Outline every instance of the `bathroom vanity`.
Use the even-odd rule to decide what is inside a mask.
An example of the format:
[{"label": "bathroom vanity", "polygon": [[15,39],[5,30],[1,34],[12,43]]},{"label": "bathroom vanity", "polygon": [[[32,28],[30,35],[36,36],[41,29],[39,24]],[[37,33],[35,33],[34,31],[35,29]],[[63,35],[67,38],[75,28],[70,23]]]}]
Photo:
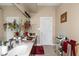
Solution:
[{"label": "bathroom vanity", "polygon": [[34,39],[31,41],[23,42],[15,46],[15,48],[14,48],[8,52],[7,56],[29,56],[34,43],[35,43],[35,39]]},{"label": "bathroom vanity", "polygon": [[[6,46],[2,46],[3,50],[2,54],[5,54],[1,56],[29,56],[33,46],[35,43],[36,40],[36,37],[31,40],[26,40],[26,41],[23,41],[15,45],[13,48],[7,51],[4,49]],[[6,52],[7,52],[7,53]],[[6,54],[5,53],[6,53]]]}]

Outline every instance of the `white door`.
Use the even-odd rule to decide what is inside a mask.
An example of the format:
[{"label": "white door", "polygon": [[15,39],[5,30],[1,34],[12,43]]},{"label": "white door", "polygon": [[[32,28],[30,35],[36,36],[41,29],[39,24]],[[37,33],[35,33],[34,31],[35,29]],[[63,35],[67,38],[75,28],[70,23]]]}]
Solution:
[{"label": "white door", "polygon": [[40,44],[43,45],[52,45],[53,44],[52,33],[53,35],[52,31],[53,33],[52,28],[53,24],[52,23],[52,19],[54,18],[50,17],[40,17]]}]

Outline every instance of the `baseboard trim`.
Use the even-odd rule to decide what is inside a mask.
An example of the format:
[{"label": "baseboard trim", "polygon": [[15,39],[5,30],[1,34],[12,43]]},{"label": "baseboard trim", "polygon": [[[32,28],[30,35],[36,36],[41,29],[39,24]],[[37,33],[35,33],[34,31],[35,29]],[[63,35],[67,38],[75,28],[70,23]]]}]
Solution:
[{"label": "baseboard trim", "polygon": [[[40,45],[47,45],[47,44],[34,44],[40,46]],[[51,45],[55,46],[56,44],[50,44]],[[49,44],[48,44],[49,45]]]}]

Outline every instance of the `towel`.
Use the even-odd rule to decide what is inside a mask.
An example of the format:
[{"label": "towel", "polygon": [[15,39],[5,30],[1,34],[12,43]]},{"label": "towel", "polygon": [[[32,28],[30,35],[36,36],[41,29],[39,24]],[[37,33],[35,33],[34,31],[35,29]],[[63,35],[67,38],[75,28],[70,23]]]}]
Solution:
[{"label": "towel", "polygon": [[67,53],[67,49],[68,43],[69,42],[65,41],[64,40],[62,48],[65,53]]},{"label": "towel", "polygon": [[75,48],[76,46],[76,41],[74,40],[70,40],[71,48],[71,55],[76,56]]}]

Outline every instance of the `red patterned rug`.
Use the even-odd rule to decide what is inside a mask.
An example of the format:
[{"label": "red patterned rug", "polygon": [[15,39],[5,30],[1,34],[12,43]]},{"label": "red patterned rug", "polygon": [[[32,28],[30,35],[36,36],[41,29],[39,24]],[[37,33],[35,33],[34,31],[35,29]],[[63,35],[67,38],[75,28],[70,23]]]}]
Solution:
[{"label": "red patterned rug", "polygon": [[33,46],[31,53],[31,54],[35,55],[36,54],[40,55],[44,54],[44,50],[43,46]]}]

